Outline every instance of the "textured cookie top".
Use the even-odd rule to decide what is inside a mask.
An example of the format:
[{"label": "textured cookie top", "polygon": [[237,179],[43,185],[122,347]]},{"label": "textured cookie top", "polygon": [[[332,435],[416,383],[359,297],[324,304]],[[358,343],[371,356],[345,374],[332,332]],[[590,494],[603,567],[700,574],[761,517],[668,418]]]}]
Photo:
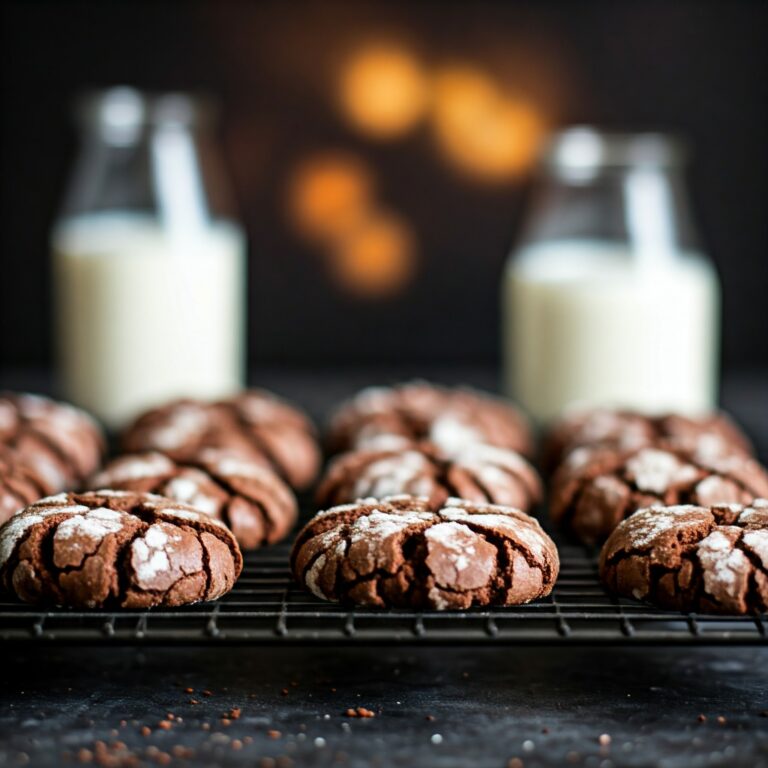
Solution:
[{"label": "textured cookie top", "polygon": [[397,496],[379,500],[369,499],[319,512],[298,535],[291,556],[292,569],[297,579],[319,598],[363,605],[447,608],[465,608],[475,605],[522,603],[549,594],[559,569],[558,550],[533,517],[506,506],[474,504],[465,500],[450,499],[436,508],[426,499],[408,496]]},{"label": "textured cookie top", "polygon": [[603,547],[600,560],[601,575],[609,588],[621,594],[654,601],[666,606],[702,610],[740,613],[768,608],[768,500],[758,499],[748,505],[719,505],[708,507],[689,505],[645,508],[634,513],[615,529]]},{"label": "textured cookie top", "polygon": [[694,449],[697,444],[720,443],[734,450],[748,454],[752,452],[749,440],[733,421],[725,413],[714,413],[698,418],[687,417],[679,414],[670,414],[654,417],[627,410],[596,409],[585,411],[576,411],[566,414],[553,425],[548,434],[543,453],[545,466],[552,470],[573,450],[580,447],[608,447],[618,450],[626,450],[664,440],[672,440]]},{"label": "textured cookie top", "polygon": [[272,467],[294,487],[306,487],[316,476],[320,463],[320,454],[312,423],[300,410],[274,395],[262,390],[250,390],[238,396],[213,403],[193,400],[179,400],[149,411],[138,418],[123,434],[122,445],[127,452],[159,451],[177,459],[186,460],[195,456],[204,446],[236,450],[253,457],[266,459]]},{"label": "textured cookie top", "polygon": [[183,463],[157,452],[125,455],[112,461],[90,481],[93,488],[111,488],[158,494],[189,505],[226,523],[235,535],[242,548],[249,549],[277,541],[287,534],[297,519],[297,504],[294,494],[263,459],[254,460],[238,452],[225,449],[205,448]]},{"label": "textured cookie top", "polygon": [[368,497],[378,498],[401,494],[427,497],[438,506],[452,496],[480,503],[492,503],[515,507],[527,511],[542,498],[541,482],[535,470],[519,453],[493,446],[474,444],[452,451],[446,451],[427,443],[415,444],[404,450],[359,450],[340,455],[330,463],[315,498],[320,505],[331,505]]},{"label": "textured cookie top", "polygon": [[742,453],[724,451],[722,443],[703,441],[694,449],[681,448],[677,443],[662,443],[621,451],[605,448],[579,448],[570,453],[553,478],[550,508],[553,519],[567,523],[586,541],[595,541],[604,538],[623,517],[640,508],[655,505],[670,506],[680,504],[707,506],[723,503],[749,503],[756,498],[768,496],[768,473],[757,461]]},{"label": "textured cookie top", "polygon": [[217,597],[230,590],[242,568],[242,558],[235,538],[222,523],[188,506],[151,494],[101,490],[81,494],[65,493],[40,500],[13,517],[0,528],[0,583],[26,601],[79,607],[176,605]]},{"label": "textured cookie top", "polygon": [[0,445],[0,524],[24,507],[47,493],[45,485],[38,477],[36,473],[10,448]]},{"label": "textured cookie top", "polygon": [[99,467],[105,448],[103,435],[97,423],[85,412],[70,405],[37,395],[5,392],[0,394],[0,443],[14,451],[20,460],[34,475],[45,493],[53,493],[75,486]]},{"label": "textured cookie top", "polygon": [[373,387],[365,389],[341,406],[332,417],[329,427],[329,441],[334,452],[355,448],[383,448],[394,447],[411,441],[427,440],[447,450],[459,449],[471,443],[482,443],[507,448],[530,456],[533,442],[530,427],[524,416],[510,404],[502,399],[466,388],[449,388],[417,381],[390,387]]}]

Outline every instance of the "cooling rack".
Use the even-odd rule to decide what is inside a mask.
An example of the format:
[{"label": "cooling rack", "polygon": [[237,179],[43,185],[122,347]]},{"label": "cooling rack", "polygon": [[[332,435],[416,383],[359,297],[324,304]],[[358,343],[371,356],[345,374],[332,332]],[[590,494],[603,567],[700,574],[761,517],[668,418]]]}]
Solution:
[{"label": "cooling rack", "polygon": [[337,645],[366,644],[499,644],[601,644],[608,645],[641,644],[689,645],[700,644],[768,644],[766,633],[767,616],[723,617],[659,610],[642,603],[608,596],[598,582],[596,553],[572,544],[560,543],[561,574],[551,596],[522,606],[442,612],[405,610],[350,609],[315,599],[292,582],[288,566],[288,543],[246,554],[243,574],[231,592],[218,601],[173,609],[154,609],[147,611],[104,611],[40,610],[4,597],[0,600],[0,642],[7,644],[189,644],[202,645],[248,644]]}]

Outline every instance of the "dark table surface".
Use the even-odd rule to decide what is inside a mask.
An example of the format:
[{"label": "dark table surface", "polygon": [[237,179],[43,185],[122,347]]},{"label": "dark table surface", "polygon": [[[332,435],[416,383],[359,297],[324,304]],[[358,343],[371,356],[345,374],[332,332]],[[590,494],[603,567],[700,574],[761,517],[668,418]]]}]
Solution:
[{"label": "dark table surface", "polygon": [[[551,765],[618,766],[768,766],[768,648],[417,648],[276,648],[11,648],[4,650],[0,692],[0,765],[56,765],[81,762],[105,765],[346,766],[546,766]],[[366,384],[412,375],[415,371],[293,374],[264,371],[253,380],[301,401],[318,417],[332,402]],[[747,428],[764,458],[768,453],[768,375],[758,373],[727,378],[723,402]],[[49,377],[29,371],[0,374],[0,386],[51,391]],[[487,371],[430,370],[430,377],[493,387],[496,378]],[[374,717],[349,717],[346,710],[359,707],[372,711]]]}]

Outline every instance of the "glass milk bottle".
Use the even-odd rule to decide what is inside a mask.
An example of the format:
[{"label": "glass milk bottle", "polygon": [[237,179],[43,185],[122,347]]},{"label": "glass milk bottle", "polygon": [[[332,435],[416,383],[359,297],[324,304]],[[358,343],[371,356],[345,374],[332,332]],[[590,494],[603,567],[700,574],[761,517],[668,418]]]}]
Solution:
[{"label": "glass milk bottle", "polygon": [[507,392],[540,420],[548,420],[568,406],[623,406],[649,412],[676,411],[693,414],[714,408],[718,390],[719,282],[712,263],[699,251],[694,238],[681,179],[682,150],[673,140],[658,134],[616,135],[579,127],[557,135],[543,163],[537,189],[520,244],[506,265],[503,290],[503,352]]},{"label": "glass milk bottle", "polygon": [[244,355],[245,243],[243,233],[233,217],[212,139],[212,116],[206,106],[180,93],[150,97],[128,88],[116,88],[92,96],[80,106],[82,148],[52,240],[56,308],[55,331],[62,384],[69,399],[93,412],[111,426],[117,428],[144,408],[181,396],[213,398],[231,394],[243,385]]}]

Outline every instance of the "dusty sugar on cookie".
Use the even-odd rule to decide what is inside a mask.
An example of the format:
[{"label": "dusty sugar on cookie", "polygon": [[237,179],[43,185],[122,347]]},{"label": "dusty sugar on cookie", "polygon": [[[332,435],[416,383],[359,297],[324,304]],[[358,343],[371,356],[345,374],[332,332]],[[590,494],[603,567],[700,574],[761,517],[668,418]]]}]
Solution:
[{"label": "dusty sugar on cookie", "polygon": [[450,388],[419,381],[413,381],[389,387],[369,387],[341,405],[333,415],[329,428],[329,442],[334,452],[356,449],[394,449],[407,443],[428,440],[448,451],[479,442],[503,447],[530,455],[533,445],[530,427],[526,419],[508,402],[488,394],[464,388]]},{"label": "dusty sugar on cookie", "polygon": [[24,393],[0,392],[0,445],[11,452],[38,484],[41,491],[38,496],[50,495],[78,485],[99,467],[105,450],[104,436],[96,422],[90,415],[73,406],[41,396]]},{"label": "dusty sugar on cookie", "polygon": [[32,504],[0,528],[0,583],[26,602],[64,605],[83,608],[108,607],[142,608],[157,605],[173,606],[219,597],[231,588],[242,568],[242,557],[236,541],[227,528],[192,508],[185,508],[154,495],[124,492],[66,494],[55,503],[49,501]]},{"label": "dusty sugar on cookie", "polygon": [[[313,481],[319,468],[321,458],[314,427],[308,417],[296,407],[264,390],[249,390],[233,397],[213,402],[190,400],[179,400],[148,411],[140,416],[123,434],[122,443],[126,452],[135,453],[157,450],[177,461],[203,460],[201,455],[213,447],[238,453],[252,464],[260,462],[270,467],[293,487],[305,488]],[[242,473],[238,468],[233,473]]]},{"label": "dusty sugar on cookie", "polygon": [[535,470],[522,456],[510,450],[493,446],[473,445],[448,452],[433,443],[412,443],[408,449],[383,450],[359,449],[335,457],[330,463],[318,487],[315,498],[319,506],[330,506],[365,497],[382,498],[404,493],[414,496],[425,496],[438,503],[452,496],[462,497],[477,503],[489,502],[529,510],[542,498],[541,482]]},{"label": "dusty sugar on cookie", "polygon": [[671,441],[703,454],[708,452],[722,453],[724,449],[749,455],[752,451],[750,442],[741,430],[724,413],[713,413],[695,418],[674,414],[652,416],[634,411],[600,408],[591,410],[571,409],[552,425],[546,437],[543,451],[545,468],[551,472],[568,459],[573,451],[585,447],[593,450],[600,447],[620,451],[634,449],[644,445],[652,446],[661,441]]},{"label": "dusty sugar on cookie", "polygon": [[[717,505],[712,507],[685,506],[651,508],[638,511],[618,525],[605,543],[600,556],[600,576],[607,588],[616,594],[644,599],[664,607],[705,612],[740,614],[768,609],[768,516],[755,516],[755,508],[736,505]],[[765,502],[755,501],[758,510]]]},{"label": "dusty sugar on cookie", "polygon": [[300,532],[292,549],[291,564],[296,579],[319,598],[357,605],[452,609],[463,609],[474,605],[517,604],[548,595],[560,569],[557,549],[535,520],[518,510],[496,505],[478,505],[454,498],[441,507],[424,498],[401,495],[392,498],[362,500],[319,512]]},{"label": "dusty sugar on cookie", "polygon": [[[287,534],[295,522],[298,513],[296,499],[289,487],[264,463],[227,449],[203,449],[195,456],[176,460],[154,453],[125,456],[109,463],[93,482],[130,492],[155,493],[194,508],[210,516],[212,522],[228,525],[242,547],[250,549],[280,540]],[[125,465],[143,467],[139,472],[125,472]]]},{"label": "dusty sugar on cookie", "polygon": [[602,542],[619,522],[641,508],[651,506],[698,505],[708,507],[719,504],[747,504],[756,498],[768,495],[768,471],[750,456],[721,447],[717,455],[700,456],[695,447],[686,447],[670,442],[618,451],[612,448],[581,448],[571,453],[553,476],[550,495],[550,512],[552,519],[589,545]]}]

